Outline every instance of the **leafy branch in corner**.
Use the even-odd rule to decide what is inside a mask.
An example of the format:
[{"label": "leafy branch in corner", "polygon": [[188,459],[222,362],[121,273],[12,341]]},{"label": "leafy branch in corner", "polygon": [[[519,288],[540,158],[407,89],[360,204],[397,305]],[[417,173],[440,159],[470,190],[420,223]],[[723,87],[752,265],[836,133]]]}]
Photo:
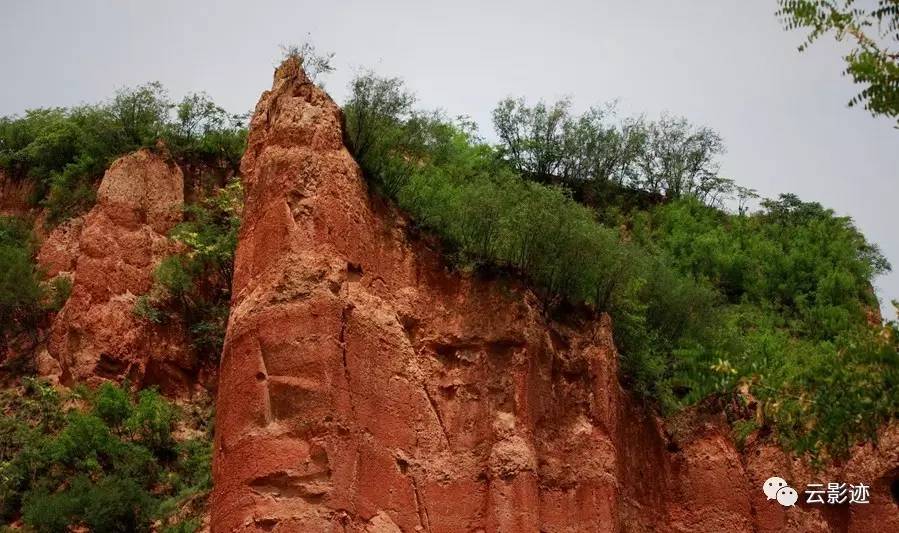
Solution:
[{"label": "leafy branch in corner", "polygon": [[838,41],[851,41],[853,48],[844,58],[847,66],[843,74],[851,76],[854,82],[865,87],[849,101],[849,106],[860,104],[875,116],[885,116],[896,119],[899,128],[899,48],[899,0],[879,0],[872,6],[862,7],[854,0],[779,0],[780,8],[777,12],[787,30],[806,28],[809,32],[805,40],[798,48],[802,51],[822,36],[832,32]]}]

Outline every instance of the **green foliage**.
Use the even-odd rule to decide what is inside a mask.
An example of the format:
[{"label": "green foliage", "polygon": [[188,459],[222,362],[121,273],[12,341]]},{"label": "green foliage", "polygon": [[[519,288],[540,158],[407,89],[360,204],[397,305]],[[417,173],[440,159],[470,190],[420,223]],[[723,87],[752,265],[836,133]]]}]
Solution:
[{"label": "green foliage", "polygon": [[158,139],[164,130],[171,106],[168,94],[159,82],[151,82],[133,89],[120,90],[115,96],[107,109],[113,120],[119,126],[119,133],[123,138],[123,142],[135,147],[150,145]]},{"label": "green foliage", "polygon": [[684,119],[665,116],[655,122],[631,119],[615,124],[612,106],[594,107],[580,115],[572,115],[568,99],[548,105],[542,101],[529,107],[524,99],[506,98],[493,110],[493,122],[500,140],[500,153],[521,175],[542,183],[561,183],[572,189],[579,197],[597,200],[607,193],[610,184],[673,198],[692,196],[711,204],[719,203],[722,196],[732,192],[732,181],[717,176],[718,166],[716,159],[724,150],[722,139],[712,129],[694,127]]},{"label": "green foliage", "polygon": [[748,420],[744,419],[740,419],[735,422],[733,426],[733,439],[739,449],[743,449],[749,436],[760,428],[760,427],[756,421],[751,419]]},{"label": "green foliage", "polygon": [[[787,447],[819,457],[844,455],[853,442],[868,438],[899,409],[899,400],[891,393],[899,377],[896,331],[869,323],[868,316],[876,305],[870,280],[890,267],[874,245],[869,244],[848,219],[790,195],[762,202],[761,212],[749,214],[744,202],[755,193],[716,178],[713,155],[721,152],[718,136],[673,119],[642,126],[642,140],[631,164],[604,174],[597,170],[613,148],[603,148],[601,139],[622,136],[620,128],[604,127],[598,111],[586,117],[569,117],[567,103],[529,108],[520,101],[504,101],[495,115],[503,144],[497,149],[480,141],[468,125],[412,109],[414,99],[397,79],[381,79],[367,72],[351,84],[351,96],[345,107],[348,141],[369,180],[411,215],[417,225],[440,236],[450,257],[462,268],[489,268],[516,272],[529,279],[550,310],[567,303],[610,312],[624,373],[633,388],[669,412],[714,396],[758,399],[758,413],[734,419],[741,440],[758,426],[766,426]],[[713,207],[716,195],[733,190],[742,201],[736,215]],[[593,139],[598,154],[570,157],[568,139]],[[580,182],[594,182],[593,209],[572,199],[570,191],[584,198],[586,189],[571,186]],[[615,176],[627,176],[631,183],[611,185]],[[580,176],[554,185],[559,176]]]},{"label": "green foliage", "polygon": [[133,415],[133,410],[129,396],[127,391],[110,383],[104,383],[98,390],[94,399],[94,414],[102,420],[107,425],[112,428],[119,428]]},{"label": "green foliage", "polygon": [[186,220],[171,231],[171,238],[184,245],[185,252],[165,258],[154,271],[154,285],[149,294],[139,297],[134,308],[135,314],[153,323],[163,323],[172,312],[182,319],[187,328],[195,348],[211,359],[217,357],[222,348],[230,300],[230,289],[243,200],[242,188],[239,181],[235,180],[207,198],[185,208]]},{"label": "green foliage", "polygon": [[188,271],[189,265],[187,261],[179,255],[166,257],[157,267],[154,272],[154,281],[171,298],[181,301],[186,300],[193,285],[193,278],[192,273]]},{"label": "green foliage", "polygon": [[761,420],[777,429],[778,439],[802,452],[842,454],[858,439],[871,437],[876,428],[891,417],[899,405],[888,393],[899,377],[899,360],[892,331],[868,324],[868,315],[877,305],[869,280],[890,268],[875,246],[868,243],[847,217],[838,217],[817,203],[805,203],[792,195],[782,195],[778,200],[764,200],[762,211],[749,215],[729,215],[687,199],[656,207],[635,230],[638,239],[685,273],[713,284],[728,301],[719,312],[725,319],[710,351],[680,353],[682,365],[673,378],[683,387],[689,403],[714,393],[728,393],[741,384],[761,403]]},{"label": "green foliage", "polygon": [[638,153],[638,165],[640,170],[634,180],[634,184],[640,189],[664,194],[668,198],[694,197],[714,206],[721,200],[721,196],[731,193],[732,182],[718,176],[719,166],[715,158],[724,152],[723,142],[719,135],[709,128],[692,126],[686,119],[666,116],[648,126],[645,133],[645,146]]},{"label": "green foliage", "polygon": [[57,276],[49,281],[48,294],[50,299],[47,303],[47,310],[56,312],[60,310],[68,299],[71,294],[72,288],[72,280],[66,276]]},{"label": "green foliage", "polygon": [[899,22],[899,4],[894,0],[879,0],[864,5],[852,0],[779,0],[780,8],[778,12],[786,29],[806,29],[809,33],[798,50],[802,51],[822,36],[832,32],[837,40],[842,41],[847,38],[852,41],[853,48],[844,58],[846,65],[845,74],[851,76],[855,83],[863,86],[862,90],[849,101],[850,106],[863,103],[864,107],[875,116],[886,116],[899,120]]},{"label": "green foliage", "polygon": [[32,260],[33,249],[31,231],[23,221],[8,217],[0,217],[0,352],[5,348],[8,337],[24,331],[34,330],[37,321],[41,315],[44,292],[40,284],[37,268]]},{"label": "green foliage", "polygon": [[35,184],[34,203],[47,207],[49,223],[57,223],[88,209],[94,203],[96,182],[114,158],[142,147],[153,147],[160,138],[164,140],[175,157],[184,160],[227,164],[236,169],[244,148],[246,135],[242,117],[228,115],[204,94],[189,94],[175,107],[160,83],[149,83],[138,87],[119,91],[111,101],[97,105],[29,110],[22,116],[0,117],[0,167],[15,179],[31,178]]},{"label": "green foliage", "polygon": [[67,277],[59,276],[46,283],[41,282],[41,274],[33,258],[35,251],[34,239],[30,225],[20,218],[0,216],[0,353],[12,341],[28,335],[34,345],[37,341],[37,328],[47,312],[57,312],[69,297],[71,290],[71,282]]},{"label": "green foliage", "polygon": [[133,313],[140,318],[154,324],[161,324],[165,321],[166,316],[163,310],[156,307],[156,306],[148,293],[137,298],[133,309]]},{"label": "green foliage", "polygon": [[750,216],[731,216],[692,201],[680,201],[661,206],[652,212],[652,229],[639,237],[648,245],[661,248],[679,269],[694,276],[712,281],[732,303],[748,302],[754,305],[771,307],[801,335],[829,340],[865,321],[865,313],[876,304],[869,280],[891,268],[877,248],[868,243],[847,217],[839,217],[816,203],[804,203],[792,195],[782,195],[779,200],[763,201],[764,210]]},{"label": "green foliage", "polygon": [[388,195],[393,196],[398,192],[406,175],[404,162],[397,155],[396,151],[408,149],[408,145],[416,142],[416,138],[408,132],[414,122],[411,117],[414,97],[404,89],[402,81],[397,78],[382,78],[367,70],[351,82],[352,99],[344,108],[348,144],[361,166],[372,176],[378,176],[378,184]]},{"label": "green foliage", "polygon": [[569,138],[577,122],[591,122],[590,117],[586,116],[579,120],[570,116],[570,100],[561,100],[548,106],[542,101],[532,107],[528,107],[523,99],[516,100],[508,98],[501,102],[493,112],[494,126],[503,142],[504,150],[510,162],[522,175],[531,176],[542,182],[549,182],[553,177],[561,176],[570,165],[568,160],[577,158],[576,154],[566,151],[570,147],[578,151],[584,146],[583,142],[570,142]]},{"label": "green foliage", "polygon": [[139,393],[139,401],[135,407],[132,416],[126,421],[126,427],[143,445],[153,451],[158,455],[163,455],[174,451],[174,441],[172,437],[172,431],[176,418],[176,412],[172,406],[154,390],[144,390]]},{"label": "green foliage", "polygon": [[190,161],[199,161],[209,163],[223,162],[237,171],[246,144],[247,130],[243,126],[246,116],[230,115],[222,108],[216,105],[206,93],[192,93],[187,95],[174,107],[175,119],[166,124],[161,135],[167,146],[177,158]]},{"label": "green foliage", "polygon": [[21,389],[9,389],[0,393],[0,493],[0,520],[10,520],[19,515],[28,527],[38,532],[67,532],[73,526],[83,525],[92,531],[148,531],[156,519],[171,527],[179,528],[172,517],[177,514],[188,527],[195,522],[195,514],[201,510],[200,502],[212,487],[209,467],[211,447],[208,435],[178,442],[173,437],[173,428],[182,422],[180,411],[154,391],[142,391],[137,397],[114,384],[105,384],[95,391],[87,389],[61,395],[51,386],[34,379],[26,379]]}]

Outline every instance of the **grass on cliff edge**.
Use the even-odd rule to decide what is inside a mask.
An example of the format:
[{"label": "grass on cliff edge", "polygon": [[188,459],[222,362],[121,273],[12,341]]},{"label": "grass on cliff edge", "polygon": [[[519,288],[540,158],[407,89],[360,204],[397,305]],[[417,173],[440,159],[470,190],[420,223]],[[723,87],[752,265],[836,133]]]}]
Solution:
[{"label": "grass on cliff edge", "polygon": [[[468,122],[447,120],[438,112],[419,112],[401,80],[367,72],[352,81],[345,109],[347,142],[374,188],[395,201],[419,226],[440,236],[451,259],[462,268],[496,268],[514,271],[529,279],[550,310],[567,301],[611,313],[625,377],[633,388],[668,413],[714,396],[743,436],[757,429],[770,430],[784,446],[820,459],[845,455],[853,443],[876,436],[876,430],[899,409],[899,362],[895,324],[870,323],[868,315],[876,306],[871,280],[890,266],[848,219],[791,195],[764,201],[759,212],[728,213],[699,201],[736,188],[732,181],[716,179],[712,173],[678,175],[677,194],[646,185],[671,182],[665,174],[651,175],[660,160],[670,168],[690,169],[696,159],[677,161],[678,147],[663,144],[693,139],[690,127],[676,122],[670,136],[648,128],[637,144],[608,141],[631,139],[632,126],[591,122],[595,117],[569,117],[566,105],[527,107],[520,101],[513,113],[495,112],[513,134],[498,147],[482,141]],[[634,158],[624,177],[589,175],[574,179],[523,171],[515,161],[537,162],[529,168],[565,168],[568,163],[616,160],[622,153]],[[688,158],[698,152],[683,150]]]},{"label": "grass on cliff edge", "polygon": [[206,495],[211,487],[211,433],[209,413],[187,413],[151,390],[134,393],[113,384],[105,384],[95,390],[79,387],[69,392],[61,392],[38,379],[25,378],[20,388],[0,391],[0,524],[20,519],[27,530],[45,533],[68,532],[72,526],[86,526],[90,531],[106,532],[164,531],[169,533],[194,531],[199,528]]}]

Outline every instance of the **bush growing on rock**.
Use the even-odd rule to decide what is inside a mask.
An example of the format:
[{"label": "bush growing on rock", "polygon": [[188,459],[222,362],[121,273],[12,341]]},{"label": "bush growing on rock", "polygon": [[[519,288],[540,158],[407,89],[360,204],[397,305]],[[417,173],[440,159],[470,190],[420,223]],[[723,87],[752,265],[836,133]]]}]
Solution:
[{"label": "bush growing on rock", "polygon": [[207,198],[185,207],[186,221],[172,229],[170,237],[184,246],[185,252],[165,258],[154,271],[154,285],[149,293],[138,298],[133,313],[151,322],[162,323],[170,313],[179,316],[187,327],[194,346],[213,361],[221,351],[229,309],[231,280],[243,199],[242,186],[237,179]]},{"label": "bush growing on rock", "polygon": [[0,354],[5,350],[7,338],[21,332],[28,331],[35,332],[36,322],[41,315],[44,292],[40,284],[37,268],[32,259],[31,231],[23,221],[9,217],[0,217]]},{"label": "bush growing on rock", "polygon": [[[195,497],[210,490],[209,460],[211,447],[209,435],[178,441],[173,436],[174,426],[184,423],[178,410],[154,391],[146,390],[137,395],[110,383],[95,390],[83,388],[61,393],[49,385],[34,379],[26,379],[20,389],[8,389],[0,394],[0,520],[6,521],[20,514],[26,526],[40,532],[66,532],[73,526],[84,526],[93,531],[149,531],[155,521],[175,527],[172,516]],[[187,512],[183,522],[196,524],[193,515]]]},{"label": "bush growing on rock", "polygon": [[414,109],[414,99],[399,80],[366,72],[352,82],[345,108],[348,145],[371,183],[411,215],[417,225],[439,235],[458,265],[514,270],[531,280],[550,308],[565,301],[610,313],[627,381],[667,412],[712,397],[730,398],[736,404],[757,405],[755,414],[729,412],[738,427],[767,426],[784,445],[818,456],[842,456],[858,439],[867,439],[899,409],[899,402],[891,392],[899,381],[899,355],[895,325],[871,324],[869,317],[876,305],[870,280],[890,267],[876,247],[866,241],[849,219],[790,195],[763,202],[759,213],[749,214],[743,206],[734,215],[715,207],[723,195],[735,192],[743,198],[753,193],[717,176],[715,157],[724,147],[713,131],[668,118],[655,123],[628,121],[614,126],[598,109],[574,117],[567,102],[529,107],[521,100],[504,100],[493,114],[501,145],[487,145],[468,124]]}]

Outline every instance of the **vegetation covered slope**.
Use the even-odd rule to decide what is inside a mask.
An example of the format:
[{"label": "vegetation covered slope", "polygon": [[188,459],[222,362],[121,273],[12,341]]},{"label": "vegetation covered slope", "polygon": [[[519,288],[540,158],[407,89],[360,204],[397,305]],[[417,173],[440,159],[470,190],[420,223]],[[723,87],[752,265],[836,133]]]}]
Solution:
[{"label": "vegetation covered slope", "polygon": [[67,532],[72,525],[84,525],[92,531],[115,532],[149,531],[153,524],[158,531],[192,531],[199,527],[206,493],[211,489],[210,457],[212,452],[208,413],[191,416],[150,390],[133,394],[113,384],[106,384],[95,391],[81,387],[62,393],[51,386],[34,379],[26,379],[21,387],[0,391],[0,521],[20,518],[29,529],[40,532]]},{"label": "vegetation covered slope", "polygon": [[[93,205],[95,189],[106,167],[117,157],[142,147],[155,148],[160,141],[176,161],[184,166],[226,170],[225,174],[236,174],[246,141],[245,117],[228,114],[203,93],[190,94],[175,105],[159,83],[149,83],[136,88],[122,90],[106,103],[74,107],[29,110],[22,116],[0,117],[0,167],[12,180],[30,180],[34,185],[33,205],[45,208],[47,223],[54,224],[89,209]],[[229,186],[210,189],[185,208],[185,221],[172,232],[172,237],[183,245],[183,253],[166,260],[156,271],[157,287],[140,301],[136,312],[148,320],[161,323],[169,313],[180,314],[189,328],[196,347],[214,361],[220,349],[229,298],[230,278],[241,204],[240,181],[235,179]],[[41,275],[33,261],[34,251],[30,227],[24,220],[7,217],[0,220],[0,333],[0,349],[8,338],[24,331],[35,331],[42,312],[59,307],[65,300],[65,287],[44,287],[40,282]]]},{"label": "vegetation covered slope", "polygon": [[[572,114],[568,101],[530,106],[523,100],[504,99],[493,113],[500,144],[484,143],[470,123],[419,110],[400,80],[365,73],[354,79],[345,109],[348,143],[373,185],[405,209],[419,226],[440,235],[450,255],[463,267],[513,270],[532,281],[551,310],[566,304],[582,304],[611,314],[625,372],[634,388],[669,412],[711,397],[722,400],[741,435],[761,427],[793,449],[819,457],[843,455],[856,440],[872,437],[879,426],[895,414],[899,400],[890,392],[899,381],[899,361],[894,326],[880,324],[870,281],[890,265],[846,218],[789,194],[763,202],[753,214],[747,208],[755,193],[717,175],[716,155],[723,151],[721,139],[712,131],[675,118],[615,121],[607,108],[595,108],[582,115]],[[736,214],[721,209],[727,197],[739,202]]]},{"label": "vegetation covered slope", "polygon": [[[81,524],[93,531],[194,531],[200,527],[210,484],[211,412],[194,402],[178,408],[151,390],[136,392],[108,384],[95,391],[78,385],[73,391],[57,390],[29,376],[31,359],[50,320],[68,299],[69,278],[61,276],[48,280],[35,261],[36,242],[30,218],[1,217],[0,222],[0,379],[14,385],[0,394],[0,523],[24,523],[26,530],[56,532]],[[173,229],[169,237],[180,245],[178,253],[165,259],[155,270],[153,289],[138,299],[134,311],[140,318],[158,323],[176,318],[203,364],[216,365],[228,316],[232,267],[242,204],[241,185],[237,178],[224,185],[206,183],[236,173],[247,135],[242,118],[229,116],[204,95],[195,93],[174,106],[157,83],[118,93],[109,103],[66,109],[31,110],[23,116],[0,118],[0,169],[12,180],[27,180],[34,185],[34,207],[41,207],[50,225],[90,209],[99,180],[110,161],[141,146],[155,148],[160,140],[170,157],[194,174],[192,201],[184,206],[184,221]],[[216,179],[206,180],[202,173],[214,174]]]}]

